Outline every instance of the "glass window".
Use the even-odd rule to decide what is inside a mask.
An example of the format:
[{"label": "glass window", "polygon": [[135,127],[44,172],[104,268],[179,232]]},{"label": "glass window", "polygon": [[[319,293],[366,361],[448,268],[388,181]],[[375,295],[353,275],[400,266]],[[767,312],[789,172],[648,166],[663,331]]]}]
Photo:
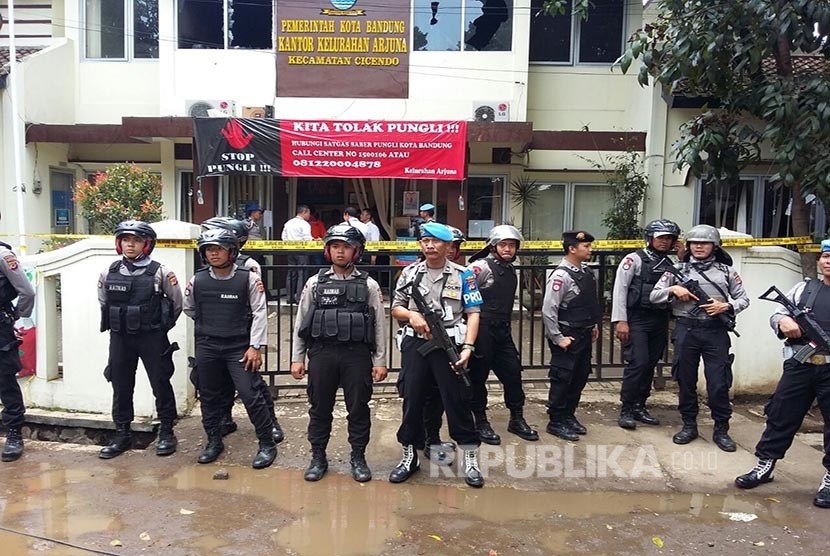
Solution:
[{"label": "glass window", "polygon": [[579,63],[612,63],[622,54],[625,0],[592,0],[589,20],[579,20],[580,31],[579,48]]},{"label": "glass window", "polygon": [[468,238],[486,238],[492,227],[502,223],[502,213],[505,177],[500,176],[479,176],[468,178],[466,186],[466,205]]},{"label": "glass window", "polygon": [[228,0],[228,19],[230,30],[228,40],[229,46],[233,48],[262,49],[270,49],[272,45],[271,31],[272,25],[272,0],[247,0],[236,2]]},{"label": "glass window", "polygon": [[510,51],[512,47],[512,15],[513,11],[512,0],[465,0],[465,50],[490,51]]},{"label": "glass window", "polygon": [[[544,0],[531,0],[530,47],[529,61],[533,62],[570,63],[573,57],[571,53],[578,50],[577,61],[581,63],[612,63],[621,55],[624,39],[624,28],[626,0],[594,0],[590,3],[588,20],[584,20],[572,14],[569,0],[567,13],[563,15],[547,15],[542,11]],[[578,36],[578,43],[573,39]]]},{"label": "glass window", "polygon": [[178,47],[182,49],[213,49],[224,48],[223,30],[224,26],[224,0],[178,0]]},{"label": "glass window", "polygon": [[541,184],[538,200],[532,208],[526,208],[523,214],[523,221],[522,230],[527,239],[559,239],[564,230],[566,203],[566,184]]},{"label": "glass window", "polygon": [[125,25],[126,21],[124,0],[86,0],[86,58],[122,59],[126,58],[125,45]]},{"label": "glass window", "polygon": [[[178,48],[183,49],[222,49],[226,48],[259,49],[272,49],[273,5],[272,0],[241,0],[237,2],[233,0],[178,0]],[[225,22],[226,12],[228,31],[225,37]]]},{"label": "glass window", "polygon": [[159,50],[159,43],[158,26],[159,22],[158,7],[158,0],[134,0],[134,14],[133,18],[134,30],[134,58],[158,58]]},{"label": "glass window", "polygon": [[573,199],[573,219],[572,228],[576,230],[586,230],[599,239],[606,237],[608,229],[602,222],[605,213],[613,204],[613,188],[604,184],[594,184],[590,185],[578,184],[574,186]]},{"label": "glass window", "polygon": [[443,0],[439,2],[427,0],[415,0],[413,19],[414,30],[413,49],[421,51],[461,51],[462,11],[461,0]]},{"label": "glass window", "polygon": [[708,179],[701,182],[698,223],[711,225],[717,228],[723,227],[744,233],[752,233],[752,225],[753,201],[755,186],[755,179],[740,179],[737,186],[725,181],[713,179]]}]

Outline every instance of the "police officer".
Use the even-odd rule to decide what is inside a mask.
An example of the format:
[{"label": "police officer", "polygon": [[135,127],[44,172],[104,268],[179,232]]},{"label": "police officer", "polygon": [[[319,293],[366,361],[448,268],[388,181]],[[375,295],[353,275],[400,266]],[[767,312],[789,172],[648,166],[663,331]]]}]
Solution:
[{"label": "police officer", "polygon": [[586,231],[568,231],[563,233],[563,248],[565,255],[559,267],[548,275],[542,310],[545,331],[551,351],[549,375],[551,382],[547,405],[549,417],[547,432],[564,439],[574,441],[579,440],[579,435],[587,433],[587,429],[576,419],[575,412],[591,371],[592,344],[598,337],[598,325],[601,315],[596,278],[586,264],[591,259],[593,236]]},{"label": "police officer", "polygon": [[527,424],[523,415],[525,397],[521,382],[522,369],[520,356],[513,340],[511,327],[514,299],[518,282],[516,272],[512,265],[523,238],[518,229],[509,225],[499,225],[491,229],[485,249],[473,256],[473,261],[467,268],[473,272],[484,302],[481,311],[479,334],[476,341],[476,350],[471,360],[470,371],[473,388],[471,404],[476,426],[482,441],[488,444],[499,445],[501,439],[492,428],[486,416],[487,396],[486,381],[492,368],[503,386],[505,404],[510,412],[508,431],[526,440],[535,441],[539,439],[538,433]]},{"label": "police officer", "polygon": [[[248,228],[245,223],[235,218],[218,216],[210,218],[202,223],[202,230],[217,229],[223,229],[231,231],[236,236],[240,250],[244,247],[248,239]],[[228,383],[229,390],[223,396],[226,400],[226,407],[220,428],[223,437],[236,431],[238,427],[232,416],[235,393],[232,383]],[[264,380],[256,384],[264,388],[262,393],[269,407],[274,423],[272,434],[276,443],[284,441],[284,433],[279,424],[275,414],[275,409],[272,395]],[[239,251],[235,262],[238,266],[247,269],[261,277],[262,275],[260,264],[253,257]]]},{"label": "police officer", "polygon": [[263,216],[263,210],[261,206],[257,204],[246,206],[244,224],[246,225],[247,231],[247,236],[252,239],[258,240],[262,240],[262,232],[260,226],[260,222]]},{"label": "police officer", "polygon": [[618,422],[619,426],[625,429],[635,429],[637,421],[649,425],[659,425],[659,420],[649,414],[645,406],[646,401],[650,395],[655,366],[666,349],[668,332],[669,304],[653,305],[648,297],[662,273],[654,271],[654,267],[673,249],[682,248],[678,240],[680,229],[676,223],[666,219],[658,219],[647,224],[644,234],[646,247],[629,254],[619,264],[614,283],[611,320],[615,325],[616,336],[623,347],[623,357],[626,363],[620,395],[622,405]]},{"label": "police officer", "polygon": [[[823,463],[825,470],[819,489],[814,498],[814,505],[823,508],[830,508],[830,353],[818,352],[801,364],[792,356],[806,344],[803,332],[788,310],[782,306],[770,317],[770,324],[778,336],[785,339],[783,373],[775,391],[764,409],[767,417],[766,427],[755,449],[755,454],[759,459],[755,467],[747,473],[736,478],[735,483],[739,488],[750,489],[773,480],[776,461],[784,457],[801,425],[804,417],[816,399],[824,419],[824,452]],[[808,310],[824,331],[830,332],[830,240],[824,240],[821,244],[821,254],[819,260],[819,269],[823,277],[822,281],[807,279],[795,285],[786,295],[791,301],[802,309]]]},{"label": "police officer", "polygon": [[731,267],[731,257],[722,250],[719,231],[710,225],[696,225],[686,235],[687,252],[677,267],[691,278],[696,280],[713,301],[700,306],[702,311],[694,311],[699,299],[676,281],[676,277],[671,273],[665,272],[649,295],[652,304],[661,304],[670,301],[673,313],[677,320],[673,334],[674,354],[672,370],[679,387],[679,411],[683,420],[683,428],[672,437],[675,444],[686,444],[698,437],[697,418],[698,410],[697,387],[699,360],[703,357],[709,404],[714,422],[713,441],[722,450],[733,453],[737,446],[728,434],[731,409],[729,398],[732,376],[729,350],[731,346],[726,325],[717,315],[725,313],[733,317],[750,305],[739,274]]},{"label": "police officer", "polygon": [[372,381],[381,381],[387,376],[386,343],[384,310],[379,286],[375,280],[354,266],[361,256],[365,246],[365,238],[357,228],[345,223],[330,227],[324,238],[324,256],[333,265],[308,279],[302,293],[294,330],[291,375],[298,380],[306,375],[305,358],[308,354],[308,376],[309,414],[308,439],[312,448],[312,458],[303,478],[308,481],[319,481],[328,469],[326,449],[330,437],[336,391],[342,386],[348,415],[349,443],[351,447],[350,463],[353,479],[359,482],[369,481],[373,477],[364,457],[370,434],[370,411],[368,403],[372,396]]},{"label": "police officer", "polygon": [[130,427],[134,417],[133,398],[137,365],[139,357],[146,370],[155,399],[157,412],[161,423],[156,451],[160,457],[176,452],[177,440],[173,432],[173,426],[176,415],[175,397],[170,381],[174,371],[173,352],[179,349],[177,344],[169,342],[167,333],[174,325],[182,310],[182,295],[175,273],[150,258],[156,244],[156,233],[150,225],[143,221],[127,220],[119,224],[115,231],[116,252],[123,257],[109,265],[101,274],[98,281],[98,297],[101,308],[101,332],[110,330],[109,362],[105,375],[111,382],[113,390],[112,416],[117,430],[111,443],[100,450],[99,457],[103,459],[114,458],[130,448],[132,443]]},{"label": "police officer", "polygon": [[196,351],[196,366],[200,391],[203,425],[209,441],[197,461],[204,464],[215,461],[224,449],[220,427],[227,401],[223,396],[228,390],[228,381],[238,391],[259,440],[259,449],[251,465],[256,469],[271,466],[277,454],[277,446],[272,435],[273,419],[263,392],[262,379],[259,373],[262,363],[261,350],[267,342],[267,314],[264,287],[259,276],[234,264],[239,250],[236,236],[228,230],[216,229],[202,232],[197,241],[199,253],[206,266],[198,270],[186,287],[183,311],[195,321]]},{"label": "police officer", "polygon": [[[18,348],[21,343],[15,331],[14,324],[18,317],[30,317],[35,304],[35,291],[22,269],[18,260],[8,244],[0,242],[0,401],[3,405],[2,420],[8,431],[2,455],[2,462],[13,462],[22,456],[24,447],[21,429],[24,421],[25,408],[21,390],[15,375],[22,369]],[[16,307],[11,303],[18,298]]]},{"label": "police officer", "polygon": [[[433,384],[437,385],[447,416],[450,435],[463,449],[463,466],[466,484],[480,488],[484,481],[478,466],[477,451],[480,441],[474,426],[468,395],[460,378],[451,368],[446,354],[439,349],[423,356],[416,350],[430,340],[429,327],[412,299],[411,288],[419,288],[427,302],[443,316],[443,323],[448,334],[460,347],[460,367],[466,367],[473,352],[478,329],[481,295],[477,288],[473,274],[466,269],[447,260],[447,253],[454,236],[446,226],[431,222],[422,225],[420,244],[425,260],[406,267],[398,280],[392,304],[392,316],[402,324],[404,331],[400,346],[401,351],[403,380],[401,394],[404,399],[402,421],[397,437],[403,448],[402,460],[390,474],[389,482],[400,483],[407,479],[420,468],[416,447],[425,443],[423,411],[425,397]],[[465,314],[467,318],[466,327],[461,319]]]}]

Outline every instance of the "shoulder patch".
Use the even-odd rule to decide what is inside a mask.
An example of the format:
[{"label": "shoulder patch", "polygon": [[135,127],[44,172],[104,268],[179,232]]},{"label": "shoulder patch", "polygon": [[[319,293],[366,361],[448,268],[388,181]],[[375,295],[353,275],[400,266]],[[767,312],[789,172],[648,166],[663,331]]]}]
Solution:
[{"label": "shoulder patch", "polygon": [[737,271],[735,271],[734,276],[735,283],[739,285],[742,285],[742,279]]},{"label": "shoulder patch", "polygon": [[178,281],[174,273],[170,272],[167,276],[168,281],[169,281],[172,286],[178,286]]},{"label": "shoulder patch", "polygon": [[185,290],[185,296],[190,296],[192,293],[193,280],[191,279],[187,284]]},{"label": "shoulder patch", "polygon": [[561,290],[563,283],[562,279],[557,278],[553,278],[552,283],[552,291],[557,292]]},{"label": "shoulder patch", "polygon": [[634,262],[630,256],[628,256],[624,259],[623,263],[622,268],[625,272],[626,271],[630,270]]},{"label": "shoulder patch", "polygon": [[265,291],[264,285],[261,279],[257,279],[256,284],[257,289],[260,293],[264,293]]},{"label": "shoulder patch", "polygon": [[6,262],[9,269],[13,271],[19,269],[19,262],[14,254],[9,254],[3,257]]}]

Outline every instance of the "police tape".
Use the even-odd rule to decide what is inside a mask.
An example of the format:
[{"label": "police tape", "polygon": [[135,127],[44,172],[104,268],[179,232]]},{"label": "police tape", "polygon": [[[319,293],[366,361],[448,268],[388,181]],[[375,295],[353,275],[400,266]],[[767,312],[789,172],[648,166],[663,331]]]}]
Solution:
[{"label": "police tape", "polygon": [[[796,246],[800,252],[820,252],[820,245],[812,242],[813,237],[807,236],[768,238],[727,238],[723,240],[723,247],[788,246]],[[307,241],[249,240],[245,245],[245,251],[313,251],[324,249],[322,240]],[[420,250],[418,242],[414,239],[405,241],[371,241],[366,243],[366,250],[374,252],[416,252]],[[644,246],[643,240],[597,240],[592,243],[593,250],[603,250],[637,249]],[[521,243],[521,249],[528,251],[562,251],[562,240],[528,240]],[[91,238],[106,239],[114,236],[74,234],[27,234],[25,236],[53,240],[81,240]],[[156,248],[196,248],[196,239],[161,239],[156,242]],[[467,241],[462,248],[466,252],[474,252],[484,248],[486,241]],[[15,237],[17,234],[0,234],[0,237]]]}]

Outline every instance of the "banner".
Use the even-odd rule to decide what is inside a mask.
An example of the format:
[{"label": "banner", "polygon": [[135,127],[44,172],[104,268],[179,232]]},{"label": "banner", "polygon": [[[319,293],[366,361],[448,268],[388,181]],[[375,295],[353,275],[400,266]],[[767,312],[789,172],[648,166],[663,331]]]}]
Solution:
[{"label": "banner", "polygon": [[460,180],[464,177],[466,145],[466,121],[407,122],[403,121],[291,121],[283,120],[280,125],[283,168],[283,175],[309,177],[321,176],[342,177],[367,177]]},{"label": "banner", "polygon": [[303,177],[360,177],[459,180],[464,178],[466,156],[466,121],[306,121],[214,118],[194,118],[194,128],[197,156],[200,176],[237,174],[272,175]]}]

